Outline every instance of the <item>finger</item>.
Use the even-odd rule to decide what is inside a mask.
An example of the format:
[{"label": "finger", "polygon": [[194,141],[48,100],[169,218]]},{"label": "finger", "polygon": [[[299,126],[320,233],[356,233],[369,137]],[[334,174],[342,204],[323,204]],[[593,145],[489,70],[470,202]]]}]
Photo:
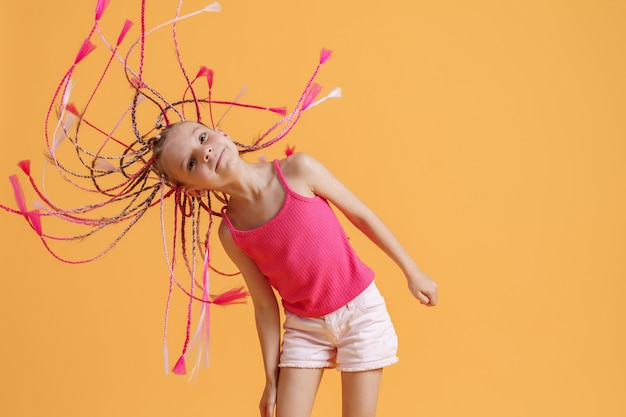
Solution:
[{"label": "finger", "polygon": [[430,301],[429,299],[423,292],[419,291],[418,291],[416,295],[416,297],[420,302],[421,304],[428,305]]},{"label": "finger", "polygon": [[430,299],[430,305],[432,306],[436,306],[438,303],[438,294],[436,293],[432,295]]},{"label": "finger", "polygon": [[276,404],[269,402],[271,403],[264,404],[259,406],[260,408],[261,417],[273,417],[274,415],[274,405]]}]

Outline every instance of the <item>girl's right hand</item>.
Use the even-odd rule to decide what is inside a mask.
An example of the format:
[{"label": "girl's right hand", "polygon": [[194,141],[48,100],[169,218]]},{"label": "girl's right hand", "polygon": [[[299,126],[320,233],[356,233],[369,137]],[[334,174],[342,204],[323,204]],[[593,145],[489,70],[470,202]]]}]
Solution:
[{"label": "girl's right hand", "polygon": [[260,413],[261,417],[273,417],[276,403],[277,389],[276,384],[271,384],[267,383],[265,387],[261,400],[259,404]]}]

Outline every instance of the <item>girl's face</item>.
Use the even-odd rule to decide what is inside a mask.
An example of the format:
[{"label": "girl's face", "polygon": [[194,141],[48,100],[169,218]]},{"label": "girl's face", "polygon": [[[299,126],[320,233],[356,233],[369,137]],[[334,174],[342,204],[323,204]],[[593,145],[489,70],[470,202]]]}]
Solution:
[{"label": "girl's face", "polygon": [[181,122],[171,127],[166,137],[167,142],[164,146],[160,159],[160,164],[167,177],[172,181],[192,190],[218,190],[227,183],[234,164],[239,158],[238,149],[225,133],[215,130],[196,122]]}]

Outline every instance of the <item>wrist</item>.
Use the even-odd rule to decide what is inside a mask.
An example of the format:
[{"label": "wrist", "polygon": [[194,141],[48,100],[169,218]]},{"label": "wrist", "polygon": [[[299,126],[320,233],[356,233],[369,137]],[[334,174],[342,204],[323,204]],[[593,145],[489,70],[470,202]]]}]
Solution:
[{"label": "wrist", "polygon": [[404,274],[407,278],[408,279],[418,274],[423,273],[422,272],[414,260],[410,259],[403,263],[401,268]]},{"label": "wrist", "polygon": [[276,386],[278,381],[279,369],[277,366],[272,372],[267,372],[266,375],[266,386]]}]

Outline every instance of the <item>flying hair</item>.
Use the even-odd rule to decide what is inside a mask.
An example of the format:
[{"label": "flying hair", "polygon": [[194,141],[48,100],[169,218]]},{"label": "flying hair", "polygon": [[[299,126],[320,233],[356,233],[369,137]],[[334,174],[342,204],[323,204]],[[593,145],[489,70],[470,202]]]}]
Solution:
[{"label": "flying hair", "polygon": [[[220,271],[211,264],[209,244],[214,219],[228,202],[227,195],[213,192],[202,198],[186,195],[180,186],[170,181],[159,165],[159,158],[171,126],[182,121],[196,121],[215,129],[231,109],[256,110],[273,114],[278,117],[249,144],[235,142],[241,154],[262,150],[279,142],[289,134],[306,111],[328,99],[341,96],[338,87],[318,100],[322,87],[314,82],[321,67],[331,55],[331,50],[322,49],[315,68],[290,111],[285,107],[264,106],[241,102],[239,96],[232,100],[220,100],[213,97],[214,71],[203,65],[192,77],[185,66],[178,39],[178,25],[187,19],[222,10],[219,3],[214,3],[194,12],[181,15],[183,1],[179,0],[176,12],[172,19],[150,28],[146,26],[147,0],[140,0],[139,36],[132,42],[124,42],[135,24],[126,19],[116,38],[104,35],[100,23],[110,0],[97,0],[93,24],[71,64],[54,91],[45,118],[44,136],[47,154],[40,183],[33,178],[30,160],[19,161],[18,165],[27,178],[38,200],[32,208],[27,207],[23,189],[16,174],[10,177],[17,208],[0,205],[5,211],[22,216],[36,233],[49,253],[61,262],[72,264],[91,262],[104,256],[127,234],[148,211],[157,206],[160,212],[163,247],[169,271],[169,284],[163,336],[165,371],[196,376],[201,364],[208,365],[209,304],[225,305],[244,303],[248,294],[244,288],[235,288],[222,294],[210,294],[209,272],[228,276],[237,274]],[[178,70],[184,81],[178,97],[163,93],[154,81],[145,76],[146,47],[154,32],[171,29]],[[174,287],[179,289],[188,297],[186,335],[181,352],[172,369],[169,363],[167,338],[170,306]],[[120,99],[118,95],[108,94],[104,86],[109,79],[120,78],[120,72],[112,70],[121,68],[123,81],[131,88],[129,104],[118,114],[118,120],[103,122],[99,121],[96,102]],[[113,227],[116,235],[95,255],[77,259],[60,255],[51,243],[83,240]],[[81,192],[88,204],[69,208],[56,201],[46,187],[46,179],[52,170],[63,180]],[[81,91],[75,91],[74,75],[77,68],[98,53],[104,56],[103,67],[94,85],[81,85]],[[73,234],[61,235],[47,231],[46,223],[53,220],[72,225]],[[189,279],[187,284],[182,283],[175,272],[180,254]],[[185,362],[193,348],[197,353],[190,373]],[[166,213],[171,213],[173,228],[168,235],[166,229]],[[199,314],[192,314],[194,305],[199,305]],[[191,332],[195,316],[196,330]],[[75,95],[82,104],[73,101]],[[166,203],[174,207],[168,211]]]}]

